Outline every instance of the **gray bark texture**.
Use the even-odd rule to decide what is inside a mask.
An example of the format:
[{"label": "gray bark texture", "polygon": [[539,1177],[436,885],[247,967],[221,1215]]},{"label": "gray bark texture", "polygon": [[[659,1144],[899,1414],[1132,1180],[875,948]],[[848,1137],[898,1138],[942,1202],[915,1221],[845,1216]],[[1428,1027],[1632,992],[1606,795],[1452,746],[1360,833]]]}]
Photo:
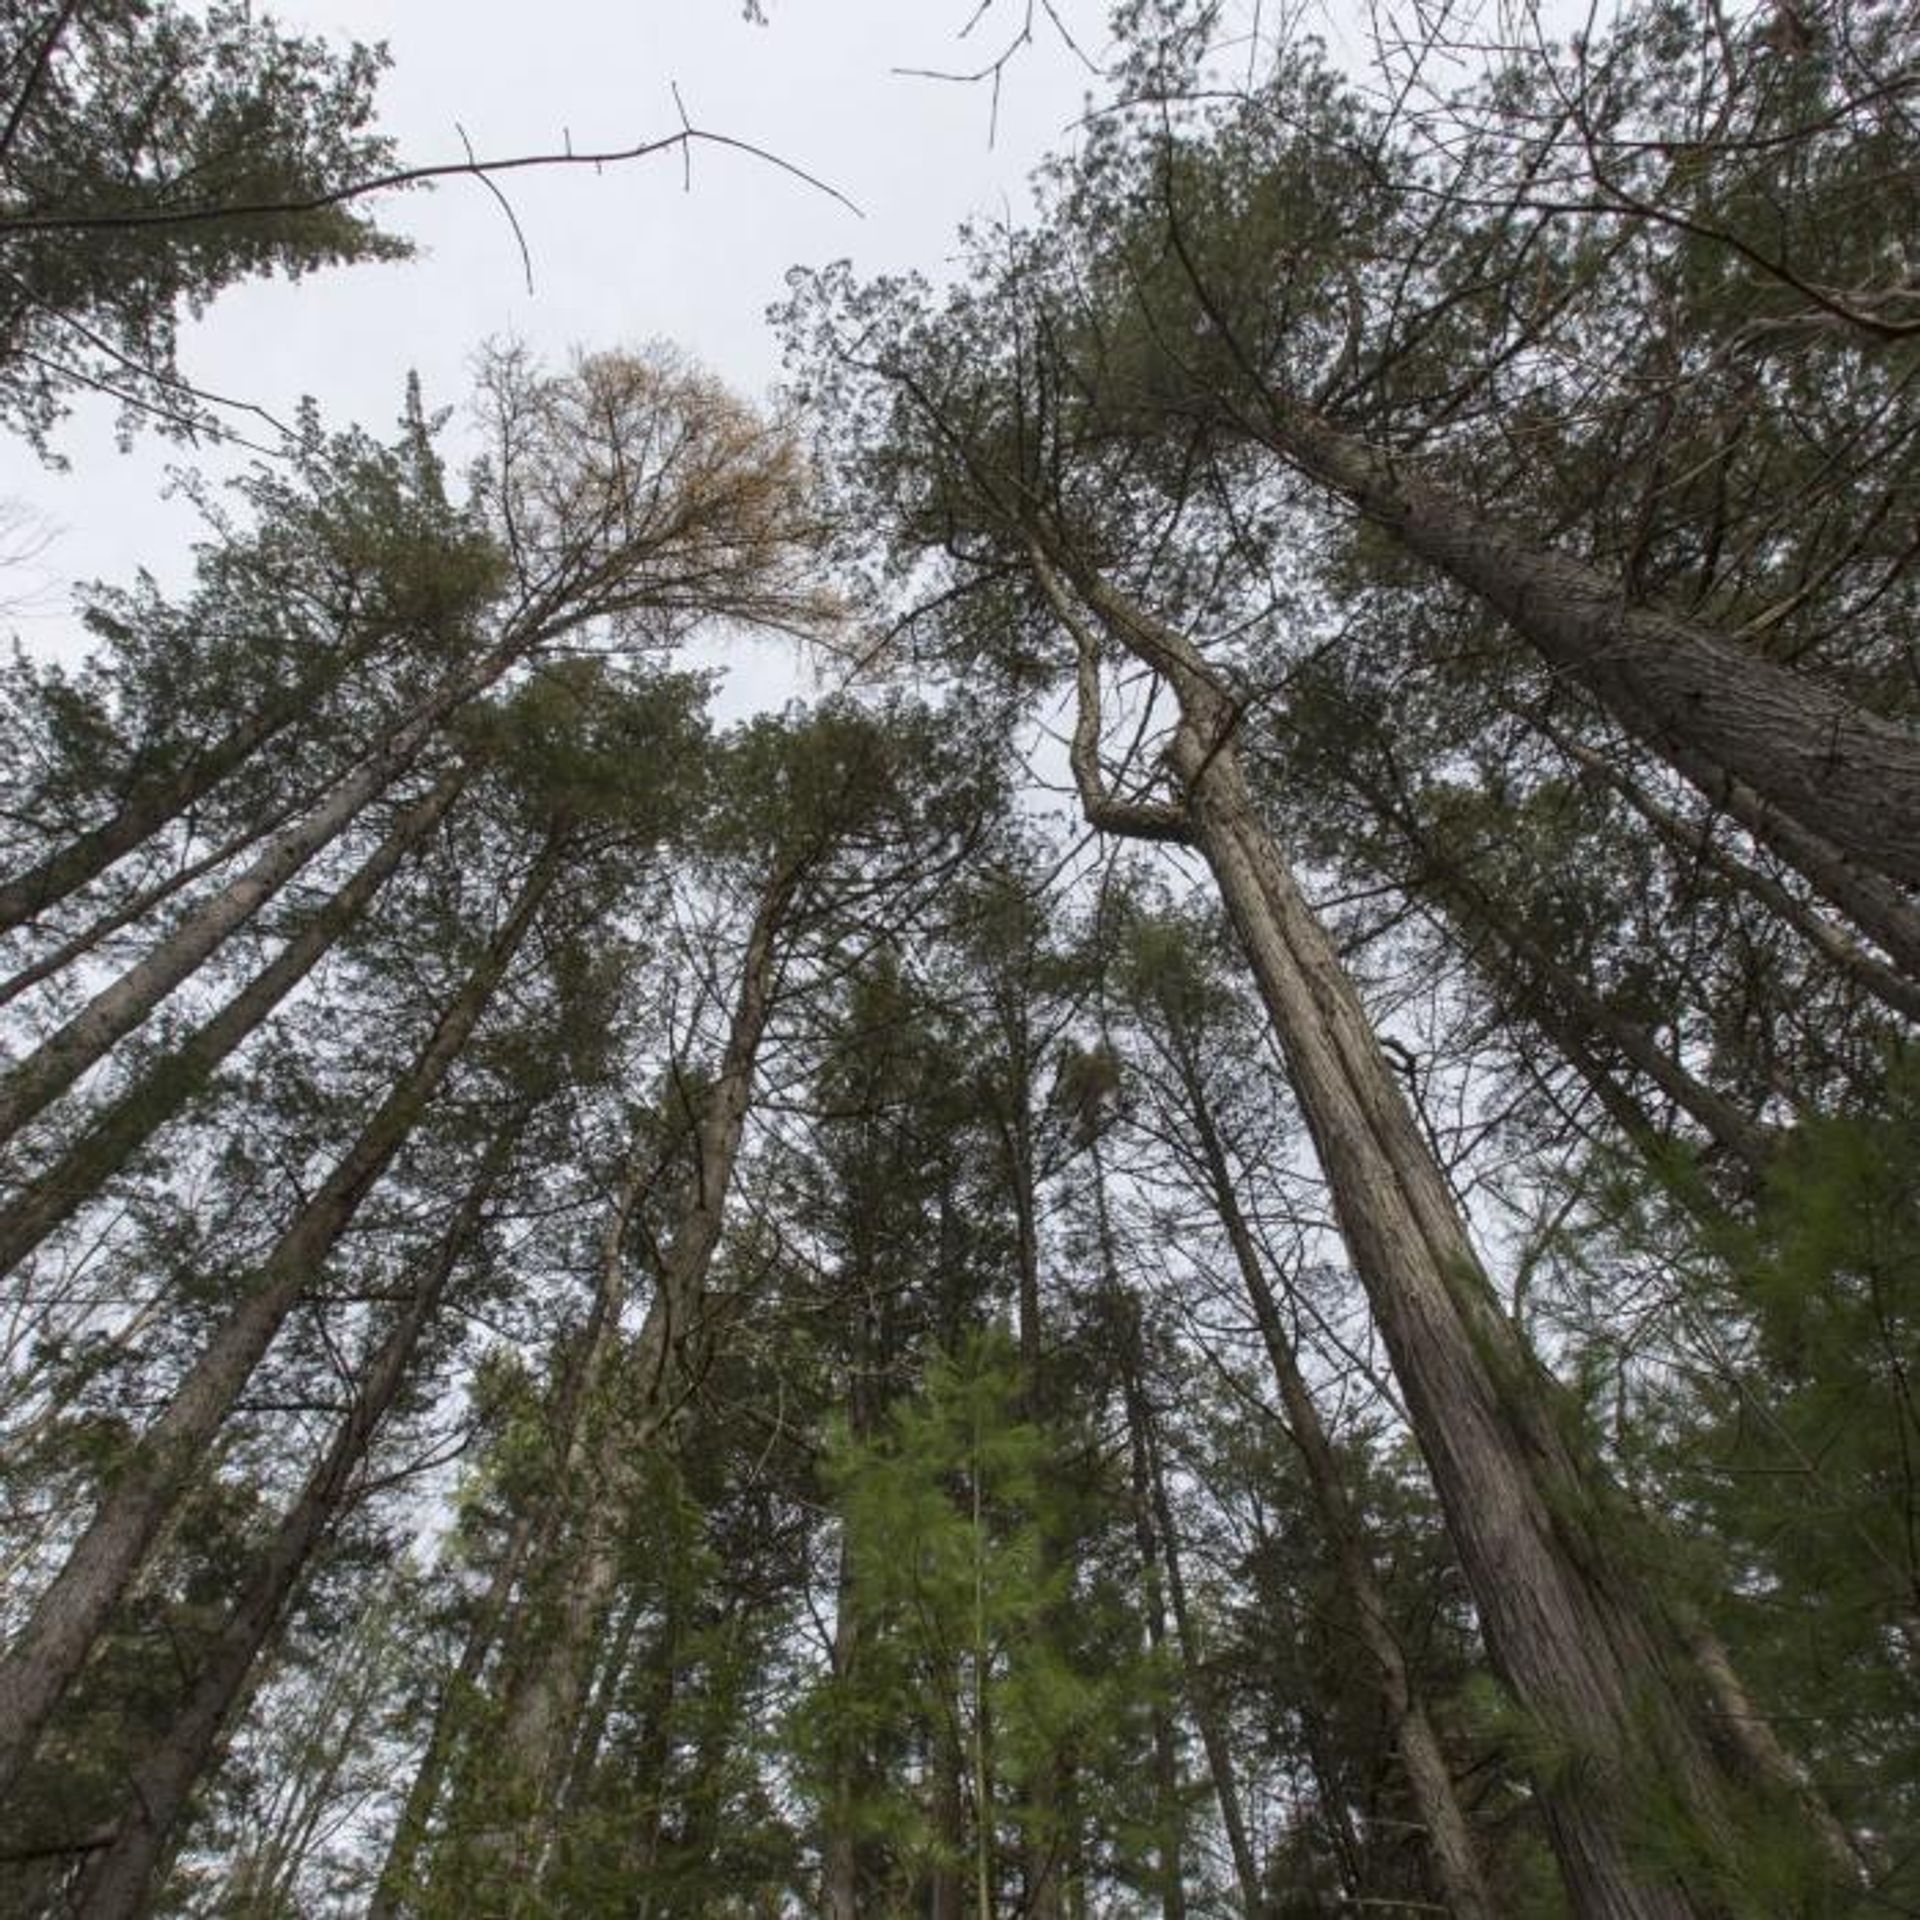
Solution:
[{"label": "gray bark texture", "polygon": [[1353,1624],[1370,1661],[1418,1819],[1435,1887],[1456,1920],[1497,1920],[1477,1850],[1426,1702],[1415,1684],[1367,1544],[1365,1522],[1350,1498],[1329,1439],[1280,1316],[1251,1228],[1240,1206],[1225,1151],[1199,1073],[1189,1057],[1180,1062],[1189,1112],[1195,1126],[1216,1212],[1225,1230],[1278,1385],[1289,1433],[1302,1461],[1318,1514],[1352,1609]]},{"label": "gray bark texture", "polygon": [[[796,874],[782,867],[766,885],[750,932],[720,1069],[707,1091],[694,1131],[692,1190],[661,1255],[657,1283],[639,1333],[627,1350],[620,1379],[595,1396],[599,1375],[586,1382],[582,1400],[583,1471],[567,1477],[577,1506],[558,1531],[549,1575],[565,1570],[560,1613],[509,1688],[499,1736],[504,1775],[509,1782],[505,1825],[482,1845],[480,1871],[506,1890],[536,1884],[552,1841],[553,1814],[572,1734],[584,1704],[592,1640],[619,1581],[619,1531],[634,1493],[636,1464],[662,1441],[683,1387],[681,1360],[704,1315],[706,1283],[720,1240],[728,1194],[745,1127],[758,1051],[772,1007],[780,960],[779,936],[796,887]],[[603,1259],[618,1257],[623,1223],[603,1241]],[[616,1410],[592,1404],[615,1391],[623,1404]]]},{"label": "gray bark texture", "polygon": [[159,1061],[54,1164],[0,1212],[0,1275],[9,1271],[80,1207],[182,1108],[354,922],[411,849],[425,839],[453,803],[463,780],[451,773],[400,818],[368,859],[301,927],[264,969],[193,1033]]},{"label": "gray bark texture", "polygon": [[520,641],[494,648],[451,678],[336,783],[314,808],[272,838],[247,869],[190,912],[173,932],[107,987],[0,1080],[0,1145],[4,1144],[70,1086],[262,908],[305,862],[342,832],[368,802],[399,778],[448,715],[495,681],[521,653]]},{"label": "gray bark texture", "polygon": [[[1725,1913],[1713,1870],[1694,1882],[1644,1865],[1652,1806],[1683,1814],[1699,1858],[1737,1870],[1737,1813],[1748,1801],[1751,1771],[1719,1742],[1700,1704],[1703,1678],[1675,1621],[1620,1548],[1619,1530],[1631,1521],[1616,1493],[1577,1447],[1557,1390],[1497,1306],[1445,1181],[1391,1073],[1357,992],[1255,809],[1231,741],[1234,708],[1193,643],[1129,602],[1097,575],[1076,571],[1073,585],[1119,643],[1170,683],[1182,715],[1167,756],[1187,836],[1206,858],[1257,982],[1330,1190],[1338,1223],[1391,1359],[1500,1676],[1557,1761],[1537,1770],[1541,1809],[1576,1912],[1585,1920],[1672,1920]],[[1095,643],[1037,538],[1031,550],[1037,576],[1081,651],[1083,694],[1092,678]],[[1098,767],[1077,768],[1098,825]]]},{"label": "gray bark texture", "polygon": [[1276,398],[1262,422],[1261,437],[1282,457],[1344,498],[1415,554],[1463,585],[1507,619],[1550,665],[1583,685],[1617,721],[1720,805],[1740,786],[1781,817],[1791,843],[1794,830],[1814,836],[1847,861],[1900,885],[1920,884],[1920,734],[1856,705],[1817,679],[1791,670],[1707,627],[1652,608],[1630,606],[1623,583],[1476,509],[1390,454]]}]

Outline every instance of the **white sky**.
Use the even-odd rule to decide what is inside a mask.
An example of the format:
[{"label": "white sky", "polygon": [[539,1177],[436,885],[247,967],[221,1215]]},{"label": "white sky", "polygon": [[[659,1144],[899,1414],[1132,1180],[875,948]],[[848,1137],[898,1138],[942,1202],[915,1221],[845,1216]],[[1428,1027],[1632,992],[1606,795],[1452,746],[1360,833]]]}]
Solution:
[{"label": "white sky", "polygon": [[[379,203],[383,224],[418,241],[421,258],[233,288],[183,342],[182,368],[196,382],[289,417],[302,394],[314,394],[333,425],[357,421],[382,434],[398,412],[406,371],[419,369],[430,406],[463,401],[470,353],[487,337],[514,333],[548,356],[664,336],[746,392],[760,395],[778,374],[777,347],[763,320],[789,266],[851,257],[862,274],[916,268],[938,277],[965,216],[1021,203],[1032,165],[1067,140],[1087,92],[1101,83],[1036,12],[1035,38],[1007,68],[991,145],[991,91],[901,75],[895,67],[972,68],[1002,50],[1021,24],[1025,0],[993,0],[967,40],[958,40],[974,0],[771,0],[767,27],[748,24],[736,0],[276,0],[269,10],[286,25],[336,41],[386,39],[394,62],[380,89],[380,120],[409,164],[460,158],[460,124],[480,156],[623,146],[676,129],[675,83],[695,125],[750,141],[829,181],[859,205],[865,218],[749,156],[695,147],[689,192],[677,153],[607,170],[519,174],[504,182],[533,256],[532,297],[508,220],[480,185],[459,181]],[[217,456],[190,454],[146,434],[128,456],[115,449],[110,408],[86,407],[55,436],[72,471],[49,474],[22,446],[0,440],[0,500],[20,501],[52,531],[47,548],[3,583],[12,627],[32,651],[68,654],[77,643],[65,589],[76,579],[122,580],[143,564],[170,584],[182,583],[198,521],[183,501],[163,499],[168,466],[190,459],[217,471]],[[1104,49],[1105,0],[1060,0],[1060,13],[1096,60]]]},{"label": "white sky", "polygon": [[[231,289],[182,341],[187,377],[289,419],[303,394],[317,397],[328,423],[385,433],[398,412],[407,370],[418,369],[430,407],[464,402],[469,355],[486,338],[515,334],[547,357],[660,337],[672,340],[748,395],[761,396],[778,373],[776,344],[763,318],[790,266],[851,257],[861,274],[912,269],[940,278],[967,216],[1025,207],[1027,175],[1043,156],[1069,145],[1086,99],[1104,84],[1051,24],[1045,0],[771,0],[767,27],[747,23],[737,0],[257,0],[286,26],[336,42],[386,40],[394,61],[379,90],[379,117],[407,165],[460,159],[462,127],[479,156],[623,147],[676,129],[675,84],[695,125],[755,143],[829,182],[859,205],[863,218],[769,165],[709,145],[694,148],[690,192],[675,152],[611,169],[520,173],[503,181],[533,257],[531,297],[512,227],[482,186],[463,180],[377,203],[383,224],[419,243],[413,262],[322,271],[296,284],[257,281]],[[125,579],[144,565],[171,588],[185,584],[198,517],[166,489],[168,469],[189,460],[214,473],[246,456],[182,450],[149,434],[120,454],[108,405],[86,405],[54,437],[72,470],[53,474],[11,437],[0,437],[0,511],[18,502],[47,540],[29,563],[0,566],[0,624],[38,653],[72,657],[83,645],[67,605],[70,582]],[[1228,16],[1270,34],[1285,21],[1317,31],[1359,67],[1377,0],[1232,0]],[[766,647],[747,655],[723,711],[782,697],[794,686],[793,663]],[[909,76],[898,68],[975,69],[1004,51],[1030,16],[1034,38],[1007,63],[995,121],[992,89]],[[1054,0],[1053,11],[1096,63],[1105,56],[1108,0]]]}]

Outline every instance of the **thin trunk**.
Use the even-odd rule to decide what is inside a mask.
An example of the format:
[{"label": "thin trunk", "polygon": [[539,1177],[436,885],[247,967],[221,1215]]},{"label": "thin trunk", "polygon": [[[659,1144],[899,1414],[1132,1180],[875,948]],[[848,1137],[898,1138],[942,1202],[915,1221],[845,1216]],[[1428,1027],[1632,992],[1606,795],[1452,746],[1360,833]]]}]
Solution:
[{"label": "thin trunk", "polygon": [[175,870],[96,918],[65,942],[0,982],[0,1007],[88,955],[117,932],[145,917],[150,911],[283,826],[299,810],[306,797],[299,803],[284,806],[266,819],[253,819],[240,831],[199,858]]},{"label": "thin trunk", "polygon": [[[1396,455],[1338,431],[1306,409],[1272,396],[1259,436],[1285,459],[1344,498],[1408,549],[1463,585],[1505,618],[1554,669],[1583,684],[1617,721],[1720,805],[1731,782],[1742,785],[1789,827],[1814,836],[1868,872],[1907,886],[1920,882],[1920,735],[1854,704],[1816,678],[1795,672],[1703,625],[1650,608],[1631,607],[1620,580],[1552,550],[1419,475]],[[1801,866],[1816,887],[1823,876]]]},{"label": "thin trunk", "polygon": [[131,1770],[129,1801],[111,1845],[93,1857],[72,1898],[81,1920],[128,1920],[146,1909],[156,1866],[165,1853],[192,1791],[203,1775],[311,1556],[341,1511],[349,1486],[409,1373],[420,1338],[434,1318],[454,1271],[477,1229],[514,1144],[518,1129],[510,1125],[498,1131],[458,1210],[394,1325],[365,1368],[352,1405],[298,1500],[285,1517],[230,1619],[206,1654],[182,1707]]},{"label": "thin trunk", "polygon": [[[859,1920],[862,1861],[855,1812],[872,1778],[873,1764],[870,1746],[863,1736],[850,1740],[843,1726],[835,1741],[823,1847],[822,1908],[828,1920]],[[879,1353],[871,1270],[863,1250],[856,1255],[854,1280],[867,1303],[859,1309],[851,1343],[847,1400],[848,1437],[855,1446],[865,1445],[875,1434],[881,1411],[876,1383],[884,1378],[883,1367],[894,1356]],[[860,1664],[864,1635],[851,1539],[843,1522],[837,1566],[835,1621],[831,1668],[835,1688],[848,1688]]]},{"label": "thin trunk", "polygon": [[1910,915],[1912,940],[1894,955],[1913,978],[1905,977],[1864,950],[1850,936],[1770,876],[1733,854],[1714,837],[1712,821],[1691,823],[1664,806],[1606,756],[1537,719],[1533,723],[1559,751],[1610,787],[1683,859],[1703,861],[1732,886],[1750,896],[1799,935],[1848,979],[1896,1012],[1920,1021],[1920,914]]},{"label": "thin trunk", "polygon": [[113,1177],[144,1144],[183,1107],[357,919],[409,852],[429,836],[464,785],[464,773],[455,769],[403,815],[359,869],[307,921],[263,970],[192,1034],[158,1062],[79,1138],[56,1164],[26,1187],[0,1215],[0,1275],[9,1271]]},{"label": "thin trunk", "polygon": [[[822,1910],[827,1920],[860,1920],[858,1849],[854,1820],[854,1801],[859,1788],[857,1755],[836,1751],[823,1847]],[[854,1616],[852,1555],[843,1534],[839,1556],[832,1674],[836,1687],[848,1685],[857,1663],[858,1631]],[[862,1437],[855,1428],[855,1442]]]},{"label": "thin trunk", "polygon": [[[1483,1625],[1493,1663],[1522,1708],[1573,1764],[1541,1769],[1538,1793],[1565,1880],[1582,1920],[1667,1920],[1726,1911],[1721,1886],[1738,1874],[1737,1814],[1752,1803],[1743,1765],[1717,1744],[1699,1709],[1700,1674],[1672,1618],[1618,1547],[1625,1509],[1595,1463],[1578,1450],[1557,1389],[1500,1311],[1439,1169],[1386,1063],[1358,994],[1255,810],[1229,736],[1235,711],[1190,640],[1130,604],[1096,575],[1075,582],[1120,642],[1171,683],[1182,715],[1168,755],[1188,829],[1212,870],[1259,987],[1328,1182],[1339,1226],[1389,1352]],[[1642,1845],[1657,1803],[1688,1821],[1701,1864],[1687,1873],[1649,1874]],[[1083,695],[1096,672],[1097,645],[1036,544],[1035,569],[1081,649]]]},{"label": "thin trunk", "polygon": [[1144,1430],[1150,1494],[1166,1569],[1168,1591],[1189,1706],[1202,1740],[1247,1920],[1257,1920],[1263,1907],[1259,1873],[1239,1792],[1231,1747],[1189,1602],[1176,1529],[1162,1463],[1156,1424],[1149,1413]]},{"label": "thin trunk", "polygon": [[564,843],[556,834],[540,852],[507,918],[404,1075],[396,1082],[318,1191],[301,1209],[259,1269],[254,1290],[237,1303],[112,1482],[91,1521],[0,1667],[0,1797],[11,1791],[44,1726],[80,1668],[257,1365],[359,1207],[401,1148],[477,1025],[564,863]]},{"label": "thin trunk", "polygon": [[405,721],[391,729],[376,748],[337,781],[314,808],[270,840],[251,866],[197,908],[146,956],[101,991],[0,1081],[0,1146],[58,1097],[264,906],[295,872],[346,828],[364,807],[402,775],[448,715],[503,673],[521,651],[519,641],[498,646],[447,681]]},{"label": "thin trunk", "polygon": [[[1090,1143],[1096,1236],[1104,1292],[1114,1324],[1128,1442],[1130,1507],[1141,1575],[1142,1607],[1148,1648],[1156,1663],[1164,1665],[1168,1638],[1160,1513],[1155,1509],[1148,1435],[1150,1416],[1145,1392],[1139,1302],[1122,1282],[1107,1197],[1103,1155],[1097,1133]],[[1159,1835],[1158,1879],[1164,1920],[1186,1920],[1181,1852],[1182,1808],[1176,1731],[1164,1697],[1157,1694],[1150,1709]]]},{"label": "thin trunk", "polygon": [[707,1094],[694,1133],[694,1188],[662,1254],[655,1293],[626,1365],[632,1396],[622,1417],[601,1420],[589,1468],[572,1494],[581,1502],[574,1521],[562,1614],[505,1700],[499,1745],[513,1783],[507,1802],[513,1832],[493,1835],[485,1849],[489,1870],[514,1871],[516,1854],[531,1853],[520,1865],[535,1872],[546,1846],[557,1781],[556,1762],[580,1711],[587,1653],[618,1579],[618,1534],[633,1492],[635,1467],[657,1443],[676,1408],[685,1343],[697,1329],[748,1111],[758,1049],[770,1014],[779,958],[779,935],[798,877],[783,866],[768,883],[751,931],[721,1067]]},{"label": "thin trunk", "polygon": [[[441,1690],[427,1741],[399,1815],[365,1920],[394,1920],[415,1889],[416,1867],[453,1753],[463,1711],[475,1692],[501,1633],[515,1589],[551,1530],[552,1516],[530,1504],[516,1514],[454,1671]],[[555,1460],[556,1485],[578,1468],[580,1408],[595,1391],[625,1303],[625,1264],[608,1254],[604,1239],[596,1289],[585,1326],[566,1358],[547,1421]],[[623,1234],[653,1174],[646,1129],[637,1129],[616,1186],[607,1231]]]},{"label": "thin trunk", "polygon": [[[670,1587],[668,1606],[658,1643],[649,1662],[641,1733],[633,1766],[633,1803],[637,1810],[637,1831],[633,1847],[639,1886],[650,1889],[650,1877],[657,1866],[665,1833],[673,1742],[673,1720],[678,1682],[680,1624],[677,1603]],[[655,1909],[651,1890],[642,1892],[640,1910],[641,1920]]]},{"label": "thin trunk", "polygon": [[575,1816],[587,1805],[614,1708],[627,1672],[645,1600],[637,1594],[621,1612],[595,1681],[568,1762],[558,1804],[564,1821]]},{"label": "thin trunk", "polygon": [[1226,1233],[1280,1392],[1289,1433],[1301,1458],[1361,1641],[1367,1650],[1415,1809],[1436,1888],[1456,1920],[1495,1920],[1476,1847],[1432,1721],[1408,1664],[1386,1599],[1375,1574],[1363,1519],[1356,1511],[1272,1293],[1249,1223],[1242,1212],[1225,1151],[1197,1063],[1185,1034],[1176,1033],[1175,1044],[1185,1096],[1206,1167],[1211,1201]]},{"label": "thin trunk", "polygon": [[961,1775],[963,1759],[950,1714],[939,1713],[932,1732],[933,1824],[942,1852],[931,1873],[929,1920],[964,1920],[966,1900],[961,1866],[965,1845],[964,1796]]},{"label": "thin trunk", "polygon": [[1674,1060],[1645,1028],[1617,1012],[1602,995],[1517,924],[1513,917],[1415,815],[1407,801],[1396,799],[1383,803],[1386,812],[1424,865],[1422,877],[1432,883],[1444,902],[1458,902],[1460,924],[1484,932],[1511,957],[1511,973],[1523,982],[1524,1011],[1530,1012],[1541,999],[1555,1001],[1569,1012],[1574,1023],[1619,1053],[1757,1180],[1764,1175],[1777,1137]]}]

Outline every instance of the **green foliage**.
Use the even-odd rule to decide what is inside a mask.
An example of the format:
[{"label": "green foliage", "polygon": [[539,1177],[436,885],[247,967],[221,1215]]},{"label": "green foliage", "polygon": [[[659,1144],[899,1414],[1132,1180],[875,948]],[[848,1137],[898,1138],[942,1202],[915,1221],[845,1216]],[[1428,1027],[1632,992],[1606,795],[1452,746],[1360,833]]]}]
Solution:
[{"label": "green foliage", "polygon": [[903,1903],[936,1872],[998,1886],[1016,1841],[1062,1844],[1050,1788],[1063,1758],[1071,1753],[1081,1815],[1101,1831],[1126,1833],[1128,1814],[1144,1827],[1124,1766],[1141,1738],[1140,1714],[1164,1680],[1145,1660],[1127,1610],[1096,1585],[1077,1591],[1074,1558],[1057,1547],[1075,1534],[1068,1488],[1056,1469],[1064,1437],[1023,1417],[1019,1364],[1005,1335],[987,1332],[927,1366],[921,1387],[862,1442],[842,1427],[830,1442],[825,1473],[844,1532],[845,1571],[839,1605],[852,1611],[849,1658],[790,1717],[789,1734],[803,1778],[830,1830],[851,1828],[887,1861],[884,1897]]},{"label": "green foliage", "polygon": [[[0,293],[0,420],[42,447],[77,390],[96,389],[121,401],[123,428],[145,419],[187,437],[210,426],[210,409],[180,378],[175,356],[178,322],[236,281],[277,271],[292,277],[326,264],[400,257],[410,250],[349,205],[296,214],[271,209],[364,181],[392,165],[390,144],[368,131],[385,50],[292,35],[240,3],[191,11],[168,0],[101,0],[76,8],[11,0],[4,13],[10,56],[0,90],[0,242],[7,266]],[[8,222],[55,222],[42,230],[7,232]]]}]

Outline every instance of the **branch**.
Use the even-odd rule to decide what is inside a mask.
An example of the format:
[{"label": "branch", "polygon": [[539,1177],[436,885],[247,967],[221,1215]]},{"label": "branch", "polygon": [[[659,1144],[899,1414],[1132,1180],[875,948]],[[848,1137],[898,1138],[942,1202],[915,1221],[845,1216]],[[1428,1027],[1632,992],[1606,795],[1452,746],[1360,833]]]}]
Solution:
[{"label": "branch", "polygon": [[201,224],[216,220],[277,217],[324,211],[373,194],[430,183],[438,179],[470,177],[486,183],[496,174],[547,168],[604,167],[647,158],[677,149],[685,153],[697,142],[737,151],[763,162],[817,190],[864,219],[863,211],[845,194],[799,166],[753,143],[688,125],[671,135],[617,149],[583,153],[568,150],[485,161],[469,160],[402,169],[313,195],[282,200],[135,210],[115,213],[14,215],[0,218],[0,241],[15,235],[57,232],[126,231],[160,226]]},{"label": "branch", "polygon": [[1115,799],[1104,783],[1099,762],[1100,721],[1097,638],[1069,603],[1036,538],[1029,536],[1029,553],[1032,567],[1053,610],[1074,641],[1077,659],[1075,728],[1070,748],[1070,763],[1085,817],[1100,832],[1149,841],[1192,844],[1196,828],[1186,807]]}]

